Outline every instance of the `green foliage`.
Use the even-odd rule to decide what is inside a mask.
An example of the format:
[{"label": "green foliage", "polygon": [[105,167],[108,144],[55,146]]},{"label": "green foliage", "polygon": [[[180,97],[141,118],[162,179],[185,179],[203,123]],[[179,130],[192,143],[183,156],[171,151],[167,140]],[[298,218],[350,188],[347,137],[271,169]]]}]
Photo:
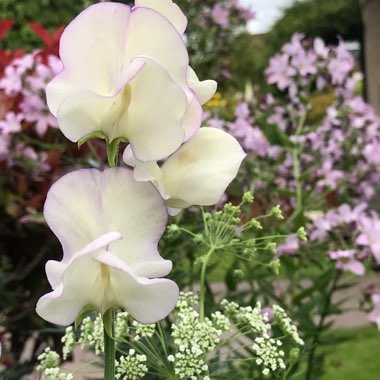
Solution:
[{"label": "green foliage", "polygon": [[[27,22],[35,22],[40,23],[43,27],[52,32],[61,25],[66,25],[83,9],[92,4],[98,2],[95,0],[36,0],[25,0],[21,1],[15,0],[2,0],[0,3],[0,17],[3,19],[10,19],[15,21],[15,24],[7,37],[2,43],[1,48],[13,50],[19,48],[23,48],[29,51],[35,48],[40,48],[42,44],[38,37],[27,27]],[[118,1],[124,3],[130,3],[130,1]]]}]

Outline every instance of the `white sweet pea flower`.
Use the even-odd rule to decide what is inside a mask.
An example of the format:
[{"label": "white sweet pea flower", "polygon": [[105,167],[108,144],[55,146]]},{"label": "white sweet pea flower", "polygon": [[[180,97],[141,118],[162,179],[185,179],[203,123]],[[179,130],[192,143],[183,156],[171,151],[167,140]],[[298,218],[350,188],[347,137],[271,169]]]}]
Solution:
[{"label": "white sweet pea flower", "polygon": [[236,175],[242,161],[246,155],[235,138],[223,131],[213,128],[204,127],[197,132],[194,137],[185,143],[160,166],[155,162],[140,162],[136,160],[131,149],[127,147],[123,155],[123,159],[126,164],[134,167],[134,178],[139,181],[152,181],[163,197],[167,206],[174,209],[186,208],[192,205],[202,205],[207,206],[215,204],[219,201],[227,187]]},{"label": "white sweet pea flower", "polygon": [[157,251],[157,244],[165,229],[167,218],[166,208],[160,195],[151,183],[135,182],[131,170],[120,168],[109,168],[102,172],[94,169],[79,170],[66,175],[54,184],[48,194],[44,210],[46,222],[61,242],[63,249],[63,257],[61,261],[48,261],[46,265],[47,277],[53,291],[41,297],[37,304],[37,313],[47,321],[61,325],[69,325],[75,320],[84,306],[91,305],[103,313],[108,309],[115,306],[124,308],[137,320],[143,323],[154,323],[168,315],[177,302],[178,294],[178,287],[172,280],[157,278],[168,274],[172,267],[171,261],[164,260]]},{"label": "white sweet pea flower", "polygon": [[179,7],[171,0],[135,0],[136,7],[145,7],[153,9],[160,13],[164,16],[174,25],[178,32],[182,35],[187,27],[187,19]]},{"label": "white sweet pea flower", "polygon": [[[187,108],[182,123],[185,133],[184,141],[186,141],[194,135],[200,127],[202,119],[202,105],[206,103],[214,94],[218,84],[213,80],[208,80],[200,81],[193,69],[189,65],[188,70],[188,85],[183,87],[187,97]],[[178,6],[171,0],[135,0],[136,7],[145,7],[153,9],[165,17],[172,24],[182,36],[187,26],[187,21],[186,17]]]},{"label": "white sweet pea flower", "polygon": [[59,126],[66,137],[75,142],[98,131],[102,132],[110,143],[119,137],[128,139],[135,156],[142,161],[159,160],[174,152],[184,142],[185,132],[189,135],[199,127],[199,120],[189,116],[192,90],[188,86],[188,54],[182,37],[168,19],[153,9],[138,6],[132,9],[124,4],[103,2],[90,6],[75,18],[66,28],[60,41],[60,54],[64,67],[63,71],[47,85],[47,99],[50,110],[57,117]]}]

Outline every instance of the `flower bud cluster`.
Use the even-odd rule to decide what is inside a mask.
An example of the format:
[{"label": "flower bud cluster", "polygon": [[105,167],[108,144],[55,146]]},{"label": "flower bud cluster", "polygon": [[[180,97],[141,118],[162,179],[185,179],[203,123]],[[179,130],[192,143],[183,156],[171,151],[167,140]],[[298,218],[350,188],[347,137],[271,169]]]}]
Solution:
[{"label": "flower bud cluster", "polygon": [[263,375],[268,375],[272,371],[276,371],[279,369],[285,369],[286,367],[285,363],[283,358],[285,355],[284,351],[280,349],[282,343],[280,340],[272,338],[269,335],[265,334],[261,337],[256,337],[252,348],[257,356],[256,364],[265,367],[262,371]]},{"label": "flower bud cluster", "polygon": [[63,351],[63,359],[66,360],[73,351],[76,341],[76,339],[73,327],[71,326],[70,326],[66,328],[65,334],[62,338],[61,341],[63,344],[62,353]]},{"label": "flower bud cluster", "polygon": [[197,302],[197,298],[190,292],[186,293],[181,293],[178,304],[175,310],[177,318],[176,323],[172,325],[172,335],[177,352],[173,355],[168,355],[168,361],[173,362],[175,374],[181,379],[197,379],[201,377],[207,380],[208,376],[208,366],[205,361],[205,357],[207,353],[213,350],[220,341],[220,336],[229,329],[230,325],[228,318],[219,312],[212,314],[211,319],[206,318],[201,320],[198,312],[193,309]]},{"label": "flower bud cluster", "polygon": [[146,364],[147,358],[145,355],[136,354],[135,349],[130,349],[127,356],[121,356],[120,359],[115,361],[116,372],[115,377],[118,380],[136,380],[140,379],[144,377],[148,371]]},{"label": "flower bud cluster", "polygon": [[98,355],[104,351],[104,336],[102,319],[99,314],[93,321],[90,316],[85,317],[82,322],[80,330],[80,336],[78,342],[84,347],[89,347],[94,348],[96,354]]},{"label": "flower bud cluster", "polygon": [[61,373],[58,367],[60,359],[59,354],[54,351],[52,351],[48,346],[42,354],[38,356],[39,364],[37,367],[37,370],[42,372],[46,380],[73,380],[73,375],[71,374]]},{"label": "flower bud cluster", "polygon": [[135,329],[135,333],[134,340],[137,341],[141,339],[142,338],[150,338],[154,335],[155,331],[155,324],[142,324],[136,321],[132,321],[132,325]]},{"label": "flower bud cluster", "polygon": [[292,338],[294,342],[302,346],[304,343],[303,339],[299,336],[299,333],[297,327],[293,324],[291,319],[288,316],[283,308],[277,305],[273,305],[273,316],[274,322],[276,322],[284,333],[288,335]]}]

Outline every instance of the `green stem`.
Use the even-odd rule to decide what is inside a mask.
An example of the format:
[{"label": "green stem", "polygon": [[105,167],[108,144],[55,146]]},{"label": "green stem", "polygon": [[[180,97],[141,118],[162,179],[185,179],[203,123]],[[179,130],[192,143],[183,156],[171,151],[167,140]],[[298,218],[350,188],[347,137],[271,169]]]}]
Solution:
[{"label": "green stem", "polygon": [[315,355],[317,347],[320,341],[321,333],[323,332],[325,321],[329,313],[330,305],[331,307],[332,298],[341,275],[341,271],[336,271],[329,290],[324,301],[321,312],[320,319],[313,338],[311,349],[308,359],[306,376],[305,379],[310,380],[313,378],[313,374]]},{"label": "green stem", "polygon": [[293,174],[296,186],[296,208],[294,211],[293,216],[296,217],[303,209],[303,195],[301,179],[301,170],[299,156],[300,158],[301,148],[302,148],[299,143],[298,139],[300,136],[306,120],[307,112],[306,110],[300,118],[295,132],[296,141],[294,142],[294,146],[291,150],[293,166]]},{"label": "green stem", "polygon": [[212,255],[215,250],[215,246],[211,246],[211,247],[203,259],[201,271],[200,284],[199,302],[200,306],[200,320],[202,321],[204,320],[205,296],[205,282],[207,266],[210,259]]},{"label": "green stem", "polygon": [[104,352],[105,356],[104,371],[104,380],[115,380],[115,340],[113,339],[114,331],[114,310],[111,308],[105,312],[103,317],[104,333]]}]

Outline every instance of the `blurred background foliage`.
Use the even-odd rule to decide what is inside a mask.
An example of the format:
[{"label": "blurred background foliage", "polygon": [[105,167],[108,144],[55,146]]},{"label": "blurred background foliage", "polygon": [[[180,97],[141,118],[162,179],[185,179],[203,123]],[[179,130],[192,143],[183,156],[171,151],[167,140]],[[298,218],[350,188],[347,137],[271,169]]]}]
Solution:
[{"label": "blurred background foliage", "polygon": [[[345,40],[362,42],[363,31],[360,4],[360,0],[298,0],[284,10],[282,17],[275,23],[269,33],[261,35],[252,35],[247,31],[245,20],[234,16],[228,28],[224,29],[210,22],[211,9],[219,1],[213,0],[178,0],[178,4],[187,16],[189,20],[187,38],[192,65],[201,78],[211,77],[218,80],[220,90],[225,90],[228,84],[228,91],[243,90],[247,81],[263,85],[263,71],[267,64],[269,57],[276,53],[283,44],[296,32],[302,33],[309,37],[322,37],[326,43],[337,43],[339,35]],[[84,8],[96,2],[91,0],[37,0],[26,0],[22,1],[14,0],[2,0],[0,7],[0,18],[14,20],[15,24],[5,40],[1,42],[3,49],[15,49],[21,46],[28,51],[42,46],[41,41],[31,29],[27,26],[27,22],[38,22],[45,28],[52,32],[60,26],[65,25]],[[226,76],[226,71],[234,73],[233,77]],[[119,1],[130,5],[133,1]],[[203,23],[205,28],[199,28]]]}]

